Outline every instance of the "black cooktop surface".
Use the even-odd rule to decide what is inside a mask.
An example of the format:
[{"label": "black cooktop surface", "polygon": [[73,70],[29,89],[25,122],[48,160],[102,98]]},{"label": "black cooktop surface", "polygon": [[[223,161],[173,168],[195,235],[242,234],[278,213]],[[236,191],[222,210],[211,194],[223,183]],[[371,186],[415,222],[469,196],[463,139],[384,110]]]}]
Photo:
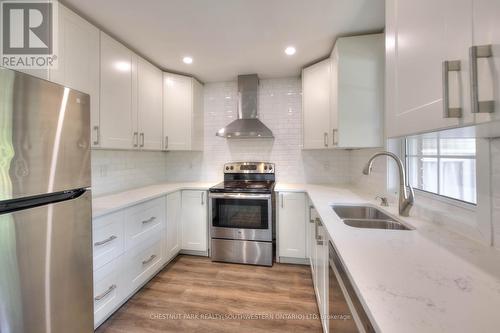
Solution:
[{"label": "black cooktop surface", "polygon": [[233,193],[237,193],[241,192],[246,193],[271,193],[274,189],[275,181],[258,181],[232,180],[222,182],[210,188],[210,192]]}]

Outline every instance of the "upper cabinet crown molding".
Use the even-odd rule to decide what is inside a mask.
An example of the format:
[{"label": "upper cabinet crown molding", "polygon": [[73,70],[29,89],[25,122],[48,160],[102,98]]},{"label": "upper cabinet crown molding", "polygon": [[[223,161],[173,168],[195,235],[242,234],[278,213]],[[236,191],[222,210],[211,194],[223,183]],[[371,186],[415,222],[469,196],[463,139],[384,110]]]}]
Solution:
[{"label": "upper cabinet crown molding", "polygon": [[[445,0],[435,1],[429,0],[413,1],[387,0],[386,5],[386,129],[387,137],[396,137],[456,127],[472,125],[500,119],[500,52],[498,46],[500,42],[500,33],[497,22],[500,11],[500,2],[492,0]],[[471,47],[491,45],[491,55],[479,54],[480,58],[472,59]],[[473,71],[478,75],[470,75]],[[481,111],[474,114],[474,110]]]},{"label": "upper cabinet crown molding", "polygon": [[302,74],[303,96],[303,149],[351,148],[376,147],[383,146],[384,73],[384,59],[383,34],[369,35],[339,38],[336,43],[330,58],[303,69]]},{"label": "upper cabinet crown molding", "polygon": [[204,125],[203,104],[203,87],[197,80],[191,77],[169,73],[163,73],[163,100],[164,144],[164,150],[172,150],[199,151],[203,150],[204,134],[203,123]]}]

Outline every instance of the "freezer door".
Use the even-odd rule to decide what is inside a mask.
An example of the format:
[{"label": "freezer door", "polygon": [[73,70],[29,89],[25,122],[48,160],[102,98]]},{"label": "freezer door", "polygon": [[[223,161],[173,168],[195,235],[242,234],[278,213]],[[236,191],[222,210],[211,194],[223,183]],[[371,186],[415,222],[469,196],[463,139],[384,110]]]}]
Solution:
[{"label": "freezer door", "polygon": [[22,197],[62,191],[70,189],[90,187],[90,126],[89,95],[25,74],[0,67],[0,187],[3,193],[0,200],[14,199]]},{"label": "freezer door", "polygon": [[38,207],[0,215],[0,332],[5,333],[88,333],[93,332],[93,294],[91,216],[91,195],[89,190],[78,198]]}]

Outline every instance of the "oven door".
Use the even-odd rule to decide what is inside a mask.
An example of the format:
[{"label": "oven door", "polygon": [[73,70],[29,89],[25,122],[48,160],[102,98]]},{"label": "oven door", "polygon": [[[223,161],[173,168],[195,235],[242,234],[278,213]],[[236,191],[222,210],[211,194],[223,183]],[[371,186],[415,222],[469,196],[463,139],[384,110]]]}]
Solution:
[{"label": "oven door", "polygon": [[210,193],[209,198],[209,220],[211,224],[211,238],[248,240],[263,241],[272,241],[272,194],[264,194]]}]

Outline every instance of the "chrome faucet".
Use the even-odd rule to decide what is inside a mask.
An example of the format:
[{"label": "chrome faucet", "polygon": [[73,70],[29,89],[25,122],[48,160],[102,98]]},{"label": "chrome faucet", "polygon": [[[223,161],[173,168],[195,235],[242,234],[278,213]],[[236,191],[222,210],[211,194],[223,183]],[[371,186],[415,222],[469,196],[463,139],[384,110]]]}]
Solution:
[{"label": "chrome faucet", "polygon": [[385,156],[392,157],[395,161],[398,167],[399,173],[399,180],[400,184],[399,193],[399,215],[407,217],[414,203],[414,192],[412,187],[408,185],[406,179],[405,174],[405,170],[402,162],[400,158],[396,155],[392,153],[384,151],[374,154],[369,160],[365,166],[363,170],[363,174],[368,175],[371,173],[373,162],[374,159],[379,156]]}]

